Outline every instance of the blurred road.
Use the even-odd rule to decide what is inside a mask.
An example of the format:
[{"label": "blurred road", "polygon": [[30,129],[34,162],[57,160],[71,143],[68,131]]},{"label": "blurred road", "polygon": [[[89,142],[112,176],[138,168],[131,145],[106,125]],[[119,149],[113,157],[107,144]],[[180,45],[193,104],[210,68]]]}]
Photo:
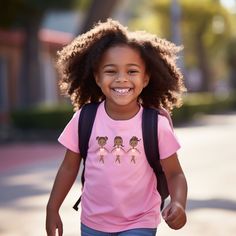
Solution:
[{"label": "blurred road", "polygon": [[[198,122],[191,126],[176,128],[176,133],[182,144],[182,149],[179,153],[179,157],[186,175],[189,187],[189,196],[187,213],[188,215],[188,224],[182,229],[178,231],[174,231],[168,228],[163,221],[160,227],[158,235],[163,236],[236,236],[236,190],[235,186],[236,174],[236,114],[229,114],[227,115],[217,115],[207,116],[198,120]],[[0,145],[0,236],[40,236],[45,235],[45,208],[56,172],[64,155],[64,149],[58,144],[54,143],[48,144],[43,143],[25,144],[18,143],[16,144]],[[72,189],[65,201],[61,210],[61,214],[64,225],[64,235],[69,236],[74,236],[79,235],[79,213],[75,212],[71,207],[79,194],[79,179]]]}]

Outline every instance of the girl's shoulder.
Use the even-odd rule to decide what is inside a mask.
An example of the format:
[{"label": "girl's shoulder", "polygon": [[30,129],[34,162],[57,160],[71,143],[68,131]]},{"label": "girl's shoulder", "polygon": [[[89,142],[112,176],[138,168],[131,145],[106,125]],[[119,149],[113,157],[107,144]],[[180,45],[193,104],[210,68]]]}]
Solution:
[{"label": "girl's shoulder", "polygon": [[72,114],[72,115],[69,121],[69,123],[77,123],[78,122],[81,110],[81,109],[77,110]]},{"label": "girl's shoulder", "polygon": [[172,121],[164,115],[160,114],[158,116],[158,133],[173,133],[174,131]]},{"label": "girl's shoulder", "polygon": [[160,122],[167,123],[168,121],[168,123],[172,130],[173,128],[173,123],[171,117],[169,113],[166,109],[162,108],[160,108],[159,110],[158,108],[159,114],[159,118]]}]

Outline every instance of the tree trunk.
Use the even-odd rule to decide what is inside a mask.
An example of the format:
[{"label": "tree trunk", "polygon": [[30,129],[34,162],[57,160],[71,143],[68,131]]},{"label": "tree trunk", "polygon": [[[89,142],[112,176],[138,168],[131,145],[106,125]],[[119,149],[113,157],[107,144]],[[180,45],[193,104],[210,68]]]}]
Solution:
[{"label": "tree trunk", "polygon": [[203,91],[210,91],[211,89],[211,76],[209,64],[207,55],[202,39],[202,35],[198,35],[195,42],[196,44],[196,53],[198,61],[198,63],[201,73],[201,86],[200,90]]},{"label": "tree trunk", "polygon": [[82,27],[79,33],[83,33],[91,29],[96,22],[101,21],[105,21],[111,14],[114,8],[118,1],[119,0],[93,0],[89,9]]},{"label": "tree trunk", "polygon": [[27,107],[35,105],[41,100],[42,92],[41,82],[40,59],[40,45],[38,37],[38,34],[40,27],[42,16],[34,15],[27,23],[24,29],[25,31],[25,38],[22,53],[21,68],[20,79],[20,107]]}]

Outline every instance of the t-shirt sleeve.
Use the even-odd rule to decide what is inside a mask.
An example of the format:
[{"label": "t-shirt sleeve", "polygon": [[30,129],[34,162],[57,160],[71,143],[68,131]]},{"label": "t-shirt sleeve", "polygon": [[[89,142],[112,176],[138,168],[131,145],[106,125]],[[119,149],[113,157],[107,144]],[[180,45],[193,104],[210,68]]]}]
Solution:
[{"label": "t-shirt sleeve", "polygon": [[58,139],[59,143],[60,143],[65,147],[70,150],[76,153],[80,153],[79,149],[78,136],[78,122],[80,111],[77,111],[73,116],[66,126],[63,131],[60,135]]},{"label": "t-shirt sleeve", "polygon": [[158,118],[158,140],[160,159],[164,159],[172,155],[177,152],[177,150],[181,147],[179,142],[176,136],[175,135],[173,130],[168,120],[165,116],[159,115]]}]

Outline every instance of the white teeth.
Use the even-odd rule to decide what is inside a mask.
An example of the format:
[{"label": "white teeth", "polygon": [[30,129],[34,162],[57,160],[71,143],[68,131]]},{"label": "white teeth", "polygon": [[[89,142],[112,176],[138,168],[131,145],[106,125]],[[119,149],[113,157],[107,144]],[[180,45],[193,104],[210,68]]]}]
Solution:
[{"label": "white teeth", "polygon": [[130,88],[114,88],[113,90],[118,93],[123,94],[125,94],[129,92],[130,90]]}]

